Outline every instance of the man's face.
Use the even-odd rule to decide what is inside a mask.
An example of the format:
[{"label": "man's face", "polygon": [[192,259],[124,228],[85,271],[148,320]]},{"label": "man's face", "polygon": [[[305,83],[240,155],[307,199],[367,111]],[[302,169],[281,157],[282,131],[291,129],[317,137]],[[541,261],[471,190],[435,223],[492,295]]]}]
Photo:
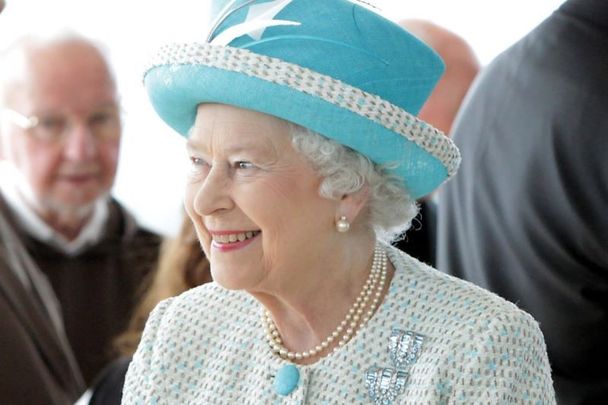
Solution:
[{"label": "man's face", "polygon": [[[26,187],[22,190],[42,212],[61,210],[81,210],[90,206],[101,196],[110,190],[115,177],[120,141],[120,121],[114,83],[106,64],[94,48],[81,42],[74,41],[56,44],[51,47],[34,49],[29,52],[23,75],[9,87],[6,107],[28,117],[37,117],[37,125],[33,128],[25,129],[13,123],[3,123],[1,131],[1,155],[17,168]],[[51,134],[61,134],[52,138],[40,135]]]}]

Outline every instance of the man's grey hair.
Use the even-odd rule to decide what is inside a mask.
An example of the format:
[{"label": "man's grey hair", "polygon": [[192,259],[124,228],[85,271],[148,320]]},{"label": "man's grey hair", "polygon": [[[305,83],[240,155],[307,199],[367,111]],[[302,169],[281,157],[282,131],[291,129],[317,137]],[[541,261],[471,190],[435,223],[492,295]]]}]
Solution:
[{"label": "man's grey hair", "polygon": [[111,66],[109,52],[106,46],[102,43],[94,39],[86,37],[74,31],[63,29],[59,30],[55,29],[45,31],[41,31],[35,34],[28,34],[17,39],[0,52],[0,108],[6,107],[8,102],[8,98],[11,93],[11,86],[15,84],[21,79],[27,68],[28,56],[30,53],[40,49],[50,48],[66,44],[77,43],[87,45],[98,51],[99,54],[106,64],[111,79],[116,87],[116,78]]}]

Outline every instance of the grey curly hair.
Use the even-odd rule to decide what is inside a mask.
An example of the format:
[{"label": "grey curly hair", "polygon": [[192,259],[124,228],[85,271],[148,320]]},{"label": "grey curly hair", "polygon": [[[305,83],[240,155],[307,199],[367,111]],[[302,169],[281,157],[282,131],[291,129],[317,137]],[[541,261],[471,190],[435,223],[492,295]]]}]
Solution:
[{"label": "grey curly hair", "polygon": [[290,123],[290,132],[295,150],[302,154],[312,165],[316,172],[324,179],[321,184],[319,194],[323,197],[331,199],[337,199],[346,194],[358,191],[367,183],[369,190],[369,200],[368,205],[369,215],[368,226],[373,229],[377,237],[386,242],[390,242],[410,227],[412,219],[418,214],[418,207],[415,201],[410,197],[399,179],[391,174],[383,167],[372,162],[365,156],[347,147],[303,127]]}]

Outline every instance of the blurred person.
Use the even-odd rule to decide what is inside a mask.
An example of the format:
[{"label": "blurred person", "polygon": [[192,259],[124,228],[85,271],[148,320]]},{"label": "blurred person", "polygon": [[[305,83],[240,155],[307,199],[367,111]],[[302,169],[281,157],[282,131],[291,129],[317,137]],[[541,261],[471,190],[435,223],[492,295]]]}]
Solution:
[{"label": "blurred person", "polygon": [[143,278],[155,262],[160,241],[158,236],[139,227],[132,216],[109,194],[115,177],[121,133],[120,109],[115,81],[104,55],[96,44],[74,34],[62,34],[46,37],[29,36],[20,39],[0,55],[0,172],[0,323],[0,358],[3,366],[0,371],[0,403],[62,404],[73,403],[96,374],[111,360],[109,346],[114,336],[125,328],[136,299],[135,295]]},{"label": "blurred person", "polygon": [[[417,116],[448,135],[451,133],[452,123],[467,92],[480,69],[480,64],[472,48],[462,37],[440,26],[429,21],[416,19],[401,20],[399,24],[428,45],[441,57],[445,64],[445,71]],[[437,209],[436,204],[430,196],[419,201],[420,212],[413,222],[412,226],[401,239],[397,240],[394,245],[405,252],[434,267],[436,260],[437,217]]]},{"label": "blurred person", "polygon": [[151,314],[127,374],[122,403],[220,403],[224,404],[279,403],[467,403],[555,402],[543,339],[535,321],[514,305],[486,291],[438,272],[386,243],[408,226],[416,211],[415,200],[431,192],[457,170],[460,155],[449,138],[415,116],[441,74],[444,66],[436,53],[405,30],[358,3],[342,0],[249,1],[229,3],[219,14],[205,42],[175,44],[162,47],[143,78],[153,106],[164,121],[186,138],[191,167],[184,203],[210,265],[213,281],[161,302]]},{"label": "blurred person", "polygon": [[453,135],[462,152],[463,166],[458,176],[444,188],[440,197],[439,218],[438,265],[440,270],[473,282],[514,302],[537,319],[546,339],[558,404],[601,404],[608,400],[608,370],[605,365],[608,355],[608,173],[606,158],[608,143],[608,3],[601,0],[569,0],[529,34],[497,58],[481,73],[456,122]]},{"label": "blurred person", "polygon": [[128,327],[116,340],[115,345],[121,356],[102,371],[90,388],[76,404],[81,405],[86,404],[93,405],[117,405],[121,403],[123,385],[128,366],[140,340],[145,323],[150,313],[157,304],[164,299],[178,295],[187,290],[211,281],[208,262],[201,248],[192,223],[189,218],[185,215],[179,234],[174,238],[166,238],[162,245],[158,266],[150,279],[151,281],[135,310]]},{"label": "blurred person", "polygon": [[179,295],[183,292],[213,280],[209,271],[209,263],[202,250],[192,223],[189,217],[185,216],[177,237],[167,238],[163,242],[159,258],[158,267],[153,275],[151,284],[136,307],[127,329],[116,339],[116,347],[122,356],[132,356],[138,345],[146,322],[150,313],[159,302],[167,298]]},{"label": "blurred person", "polygon": [[449,136],[452,131],[452,124],[469,89],[480,69],[480,64],[476,55],[472,48],[462,37],[447,29],[429,21],[417,19],[406,19],[399,22],[402,26],[433,49],[441,57],[445,64],[445,72],[420,110],[418,116]]},{"label": "blurred person", "polygon": [[0,0],[0,14],[4,9],[5,5],[5,1],[4,0]]}]

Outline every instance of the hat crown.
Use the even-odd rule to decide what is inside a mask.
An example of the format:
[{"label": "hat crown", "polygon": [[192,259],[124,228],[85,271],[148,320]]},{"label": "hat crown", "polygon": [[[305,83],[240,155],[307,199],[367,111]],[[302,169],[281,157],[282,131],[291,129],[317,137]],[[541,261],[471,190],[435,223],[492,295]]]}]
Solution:
[{"label": "hat crown", "polygon": [[[237,0],[224,9],[219,24],[210,35],[211,43],[228,40],[227,45],[283,60],[318,72],[377,96],[413,114],[417,114],[444,71],[443,62],[433,50],[398,25],[389,21],[359,4],[346,0],[337,0],[321,2],[313,0],[261,0],[251,1]],[[219,9],[220,3],[214,3],[215,10]]]},{"label": "hat crown", "polygon": [[174,44],[162,48],[146,73],[144,81],[152,103],[161,117],[180,134],[188,136],[196,118],[197,106],[203,103],[220,103],[262,112],[302,126],[347,146],[386,168],[403,181],[403,186],[413,199],[428,193],[456,172],[460,159],[459,152],[453,143],[439,131],[415,117],[444,70],[442,61],[431,49],[399,26],[361,5],[345,0],[232,0],[219,14],[206,42]]}]

